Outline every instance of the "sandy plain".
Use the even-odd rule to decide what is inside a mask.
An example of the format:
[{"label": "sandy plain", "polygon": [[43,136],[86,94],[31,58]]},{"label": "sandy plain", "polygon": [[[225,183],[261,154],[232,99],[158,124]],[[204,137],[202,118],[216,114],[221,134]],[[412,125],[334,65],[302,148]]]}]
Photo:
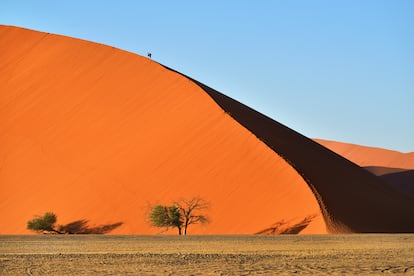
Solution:
[{"label": "sandy plain", "polygon": [[164,235],[152,236],[77,235],[53,236],[48,235],[22,236],[0,236],[0,275],[292,275],[296,274],[331,275],[378,275],[383,274],[414,275],[414,234],[356,234],[352,235],[331,235],[237,236],[189,236],[185,237]]}]

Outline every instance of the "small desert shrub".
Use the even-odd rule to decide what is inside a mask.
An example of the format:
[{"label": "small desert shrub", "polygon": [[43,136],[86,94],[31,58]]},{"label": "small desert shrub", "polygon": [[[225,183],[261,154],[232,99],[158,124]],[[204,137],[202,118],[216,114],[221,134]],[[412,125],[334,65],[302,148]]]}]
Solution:
[{"label": "small desert shrub", "polygon": [[38,231],[36,232],[45,231],[50,231],[57,232],[55,229],[55,224],[57,220],[57,216],[53,213],[51,212],[47,212],[42,216],[37,216],[31,220],[27,222],[27,227],[29,230]]}]

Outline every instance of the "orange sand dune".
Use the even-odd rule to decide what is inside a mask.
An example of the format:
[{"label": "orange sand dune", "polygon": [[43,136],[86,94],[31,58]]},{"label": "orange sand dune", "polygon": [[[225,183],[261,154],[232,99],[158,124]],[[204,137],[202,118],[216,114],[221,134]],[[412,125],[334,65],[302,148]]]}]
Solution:
[{"label": "orange sand dune", "polygon": [[201,196],[212,204],[208,214],[212,222],[204,227],[191,227],[188,233],[228,234],[255,233],[281,220],[299,219],[317,215],[301,233],[325,233],[326,229],[317,201],[305,182],[289,164],[226,113],[195,83],[146,58],[107,46],[71,38],[7,26],[0,26],[0,214],[1,220],[0,233],[27,233],[26,222],[36,214],[51,210],[58,215],[58,223],[63,224],[86,218],[91,225],[124,223],[111,233],[134,234],[158,233],[159,229],[149,227],[145,217],[149,204],[168,203],[181,197]]},{"label": "orange sand dune", "polygon": [[381,179],[298,133],[200,83],[143,57],[100,44],[13,27],[1,26],[0,31],[0,199],[1,233],[28,233],[25,227],[26,221],[34,215],[50,210],[59,214],[61,224],[86,218],[91,225],[123,223],[111,233],[134,234],[158,233],[158,229],[149,227],[145,217],[149,204],[170,202],[181,197],[201,196],[212,203],[208,214],[212,221],[208,226],[191,228],[189,233],[228,234],[258,233],[397,232],[414,232],[414,203],[397,191],[390,189]]},{"label": "orange sand dune", "polygon": [[414,169],[414,152],[408,153],[403,153],[395,151],[379,148],[363,146],[359,145],[340,142],[318,139],[313,139],[317,142],[342,156],[357,164],[362,167],[369,166],[386,167],[395,168],[410,169]]}]

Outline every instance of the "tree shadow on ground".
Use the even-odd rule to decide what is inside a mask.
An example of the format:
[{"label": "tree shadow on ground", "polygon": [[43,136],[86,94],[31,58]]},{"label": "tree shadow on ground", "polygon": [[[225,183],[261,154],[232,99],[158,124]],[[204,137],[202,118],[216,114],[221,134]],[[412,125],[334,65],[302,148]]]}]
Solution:
[{"label": "tree shadow on ground", "polygon": [[269,235],[290,234],[298,234],[310,224],[317,216],[316,213],[315,215],[311,215],[307,216],[303,219],[298,222],[293,222],[296,220],[284,221],[286,220],[281,220],[273,224],[268,228],[262,230],[254,234],[261,235]]},{"label": "tree shadow on ground", "polygon": [[119,222],[112,224],[101,225],[92,227],[88,225],[89,221],[88,220],[82,219],[83,220],[79,220],[71,222],[65,225],[60,225],[58,229],[59,233],[70,234],[105,234],[110,232],[117,228],[123,224],[123,222]]}]

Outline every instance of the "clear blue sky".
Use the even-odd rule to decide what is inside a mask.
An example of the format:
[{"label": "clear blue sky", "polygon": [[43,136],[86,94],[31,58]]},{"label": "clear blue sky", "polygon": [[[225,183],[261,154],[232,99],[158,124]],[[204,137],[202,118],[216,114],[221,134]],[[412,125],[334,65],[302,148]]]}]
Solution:
[{"label": "clear blue sky", "polygon": [[110,45],[143,55],[152,51],[153,59],[192,77],[240,101],[311,138],[315,137],[393,149],[405,152],[414,151],[414,0],[331,0],[207,1],[134,1],[40,0],[36,1],[0,0],[0,24],[13,25],[81,38]]}]

